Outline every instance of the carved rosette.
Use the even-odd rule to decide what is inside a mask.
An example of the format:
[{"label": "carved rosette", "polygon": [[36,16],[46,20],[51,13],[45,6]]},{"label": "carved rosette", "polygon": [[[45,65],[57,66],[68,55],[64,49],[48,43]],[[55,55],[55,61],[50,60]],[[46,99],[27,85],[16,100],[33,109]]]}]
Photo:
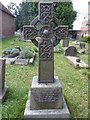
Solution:
[{"label": "carved rosette", "polygon": [[49,25],[44,25],[40,30],[39,32],[40,36],[41,37],[43,38],[41,39],[49,40],[47,39],[51,39],[52,35],[53,34],[51,29]]},{"label": "carved rosette", "polygon": [[40,21],[44,24],[50,24],[51,21],[53,17],[53,4],[51,3],[40,3],[40,13],[39,11],[40,17]]}]

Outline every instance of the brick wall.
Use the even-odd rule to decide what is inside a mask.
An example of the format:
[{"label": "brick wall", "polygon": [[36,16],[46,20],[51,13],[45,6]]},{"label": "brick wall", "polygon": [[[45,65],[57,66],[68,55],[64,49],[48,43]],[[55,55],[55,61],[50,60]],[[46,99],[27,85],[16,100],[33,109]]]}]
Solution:
[{"label": "brick wall", "polygon": [[[14,29],[15,31],[14,26],[14,18],[10,15],[4,12],[3,13],[0,9],[0,38],[3,38],[11,36],[14,34]],[[2,34],[2,35],[1,36],[1,34]]]}]

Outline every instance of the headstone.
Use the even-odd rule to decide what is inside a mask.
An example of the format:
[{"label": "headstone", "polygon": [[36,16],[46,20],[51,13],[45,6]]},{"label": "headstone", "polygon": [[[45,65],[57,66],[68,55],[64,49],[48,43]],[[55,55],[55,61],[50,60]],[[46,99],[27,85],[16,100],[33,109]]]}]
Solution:
[{"label": "headstone", "polygon": [[70,40],[66,39],[64,40],[63,41],[63,45],[61,46],[65,47],[68,47],[69,45],[69,41]]},{"label": "headstone", "polygon": [[65,51],[65,56],[76,56],[78,53],[77,49],[75,48],[77,47],[72,46],[68,47]]},{"label": "headstone", "polygon": [[4,100],[5,94],[7,90],[7,86],[5,84],[5,64],[6,60],[4,58],[0,58],[0,102],[2,102]]},{"label": "headstone", "polygon": [[[54,76],[54,47],[59,43],[61,39],[65,39],[67,37],[68,31],[68,27],[66,26],[62,26],[58,24],[57,20],[53,15],[53,2],[41,2],[43,3],[39,3],[39,15],[32,21],[30,26],[24,26],[24,37],[26,40],[31,39],[31,40],[39,49],[39,65],[38,76],[34,76],[33,79],[31,87],[31,91],[29,91],[29,98],[27,101],[25,110],[24,115],[25,118],[53,118],[56,120],[56,118],[69,118],[69,116],[70,114],[65,101],[62,93],[62,89],[61,85],[57,76]],[[52,30],[50,25],[51,21],[54,21],[59,26]],[[38,21],[42,24],[42,26],[41,28],[37,30],[34,26],[36,25]],[[38,42],[35,38],[37,37],[41,37],[41,41]]]},{"label": "headstone", "polygon": [[81,49],[85,49],[86,44],[84,42],[80,42],[80,47]]}]

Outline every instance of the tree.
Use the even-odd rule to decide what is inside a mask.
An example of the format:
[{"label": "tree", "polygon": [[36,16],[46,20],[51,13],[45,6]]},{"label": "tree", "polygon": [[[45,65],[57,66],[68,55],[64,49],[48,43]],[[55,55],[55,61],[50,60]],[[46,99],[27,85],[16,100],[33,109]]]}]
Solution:
[{"label": "tree", "polygon": [[16,29],[20,29],[18,28],[22,29],[23,27],[23,25],[30,25],[31,20],[36,16],[37,16],[38,11],[37,10],[37,3],[26,2],[22,2],[22,4],[20,4],[19,13],[16,17],[16,27],[17,25]]},{"label": "tree", "polygon": [[[17,7],[15,3],[10,3],[10,5],[8,7],[9,10],[16,16],[15,21],[16,30],[18,29],[22,29],[23,27],[23,25],[30,25],[31,20],[35,17],[37,16],[38,12],[38,3],[28,2],[23,2],[18,6]],[[72,29],[72,25],[76,17],[77,13],[77,12],[73,10],[73,7],[72,2],[61,2],[63,3],[59,2],[61,3],[55,3],[54,9],[54,13],[56,17],[60,20],[60,24],[64,25],[68,25],[70,29],[71,27]]]},{"label": "tree", "polygon": [[10,2],[8,6],[7,4],[7,9],[15,16],[17,16],[19,8],[15,3],[11,2]]},{"label": "tree", "polygon": [[70,29],[71,28],[74,27],[72,25],[74,21],[76,18],[77,12],[73,10],[73,7],[72,2],[62,2],[57,4],[56,4],[54,8],[54,12],[56,17],[60,20],[60,24],[64,25],[68,25]]}]

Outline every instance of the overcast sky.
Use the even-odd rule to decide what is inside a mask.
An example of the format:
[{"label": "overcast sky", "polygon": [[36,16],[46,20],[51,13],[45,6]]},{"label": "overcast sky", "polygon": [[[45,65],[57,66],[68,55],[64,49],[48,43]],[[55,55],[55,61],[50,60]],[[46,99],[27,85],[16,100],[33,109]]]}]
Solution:
[{"label": "overcast sky", "polygon": [[[78,16],[76,21],[74,22],[74,26],[77,27],[78,27],[78,30],[81,24],[81,22],[85,15],[87,15],[88,11],[88,1],[90,1],[90,0],[72,0],[74,9],[75,10],[78,12]],[[3,5],[7,6],[10,2],[16,3],[18,6],[20,2],[21,4],[22,2],[22,0],[0,0],[1,3],[2,1]],[[75,29],[75,28],[74,27],[74,29]],[[77,29],[77,28],[76,27],[76,29]]]}]

